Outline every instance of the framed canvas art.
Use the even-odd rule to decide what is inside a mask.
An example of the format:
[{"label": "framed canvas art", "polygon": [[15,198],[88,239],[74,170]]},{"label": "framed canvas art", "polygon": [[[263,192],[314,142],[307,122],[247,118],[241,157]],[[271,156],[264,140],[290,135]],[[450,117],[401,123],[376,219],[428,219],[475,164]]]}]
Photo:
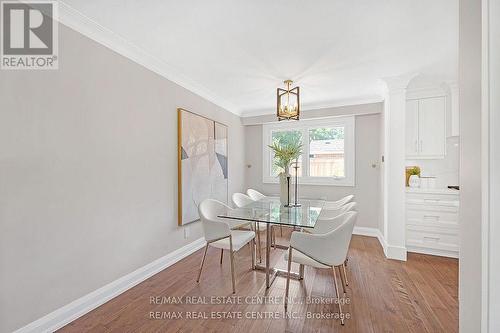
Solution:
[{"label": "framed canvas art", "polygon": [[198,209],[199,202],[211,197],[227,204],[228,198],[228,127],[223,124],[181,108],[178,108],[178,224],[183,225],[199,220]]}]

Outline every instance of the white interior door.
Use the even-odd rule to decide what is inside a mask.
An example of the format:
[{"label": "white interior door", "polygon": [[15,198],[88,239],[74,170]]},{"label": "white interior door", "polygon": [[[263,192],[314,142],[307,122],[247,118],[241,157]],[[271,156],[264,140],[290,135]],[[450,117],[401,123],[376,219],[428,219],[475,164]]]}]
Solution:
[{"label": "white interior door", "polygon": [[406,103],[406,121],[405,119],[406,127],[406,154],[407,158],[413,158],[417,156],[419,152],[418,133],[418,127],[419,123],[418,118],[418,100],[408,100]]},{"label": "white interior door", "polygon": [[444,158],[445,154],[446,138],[446,112],[445,97],[436,97],[432,98],[420,99],[418,103],[419,135],[419,156],[425,158]]}]

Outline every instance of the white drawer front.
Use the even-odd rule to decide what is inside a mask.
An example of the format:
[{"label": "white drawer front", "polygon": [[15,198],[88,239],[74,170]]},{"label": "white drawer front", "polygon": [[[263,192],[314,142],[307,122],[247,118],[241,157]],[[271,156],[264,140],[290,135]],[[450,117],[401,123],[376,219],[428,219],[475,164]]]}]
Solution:
[{"label": "white drawer front", "polygon": [[435,209],[443,209],[448,210],[450,209],[458,211],[459,203],[458,196],[454,195],[430,194],[423,194],[407,193],[406,197],[406,201],[408,205],[412,205],[418,207],[423,207],[421,206],[429,207]]},{"label": "white drawer front", "polygon": [[458,227],[458,212],[453,212],[426,210],[419,210],[407,209],[406,214],[407,225],[420,225],[429,226],[452,227]]},{"label": "white drawer front", "polygon": [[447,203],[426,202],[422,201],[406,200],[406,206],[407,210],[419,210],[426,211],[441,212],[445,212],[458,213],[459,209],[458,205]]},{"label": "white drawer front", "polygon": [[429,207],[433,207],[431,208],[436,209],[453,210],[458,211],[459,205],[459,201],[441,200],[424,198],[416,199],[412,199],[408,198],[407,197],[406,202],[408,205],[412,205],[416,207],[423,207],[421,206]]},{"label": "white drawer front", "polygon": [[458,228],[455,232],[451,230],[445,231],[435,230],[423,231],[418,228],[414,228],[408,225],[407,230],[406,240],[407,238],[407,245],[412,246],[423,248],[439,250],[450,251],[459,251],[459,243]]},{"label": "white drawer front", "polygon": [[422,200],[426,200],[447,201],[454,201],[458,202],[459,200],[459,196],[457,193],[456,195],[450,194],[445,194],[425,193],[406,193],[406,195],[407,199]]}]

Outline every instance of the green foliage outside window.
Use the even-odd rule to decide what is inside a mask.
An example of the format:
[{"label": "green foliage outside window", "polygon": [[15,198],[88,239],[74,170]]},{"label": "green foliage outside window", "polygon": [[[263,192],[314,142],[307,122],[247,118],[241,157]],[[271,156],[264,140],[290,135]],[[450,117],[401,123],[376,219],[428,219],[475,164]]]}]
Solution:
[{"label": "green foliage outside window", "polygon": [[344,139],[344,127],[333,127],[329,128],[315,128],[310,130],[309,133],[309,139],[310,141],[317,140],[325,140]]}]

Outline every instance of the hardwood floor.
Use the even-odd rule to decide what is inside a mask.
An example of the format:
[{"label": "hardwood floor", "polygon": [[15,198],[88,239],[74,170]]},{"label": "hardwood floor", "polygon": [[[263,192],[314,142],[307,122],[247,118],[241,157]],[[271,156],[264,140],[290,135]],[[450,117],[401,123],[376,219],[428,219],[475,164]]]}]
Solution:
[{"label": "hardwood floor", "polygon": [[[232,298],[229,257],[225,252],[223,266],[219,265],[220,251],[209,248],[200,283],[195,283],[203,250],[198,251],[61,329],[60,332],[269,332],[330,332],[334,331],[351,332],[458,332],[458,261],[454,259],[409,253],[407,263],[385,259],[382,249],[376,238],[353,236],[350,247],[347,271],[349,282],[346,299],[351,303],[344,306],[344,311],[351,316],[342,327],[339,320],[306,317],[338,313],[337,304],[323,304],[335,299],[332,270],[322,270],[306,267],[304,281],[291,280],[290,295],[296,301],[289,305],[288,314],[294,317],[284,318],[282,299],[285,287],[285,278],[279,276],[269,290],[265,289],[265,276],[262,272],[250,270],[250,251],[248,246],[239,251],[235,256],[236,276],[236,294]],[[282,250],[271,250],[272,262],[282,268],[286,267]],[[232,300],[231,304],[186,304],[204,300],[209,303],[213,295],[218,302]],[[173,304],[173,297],[182,297],[182,304]],[[255,296],[268,296],[266,305]],[[180,315],[184,318],[166,319],[169,314]],[[277,238],[279,243],[286,243],[286,239]],[[212,315],[226,317],[210,319]],[[247,318],[260,315],[265,318]],[[278,300],[281,304],[268,304]],[[306,296],[314,302],[305,301]],[[299,267],[291,267],[297,271]]]}]

